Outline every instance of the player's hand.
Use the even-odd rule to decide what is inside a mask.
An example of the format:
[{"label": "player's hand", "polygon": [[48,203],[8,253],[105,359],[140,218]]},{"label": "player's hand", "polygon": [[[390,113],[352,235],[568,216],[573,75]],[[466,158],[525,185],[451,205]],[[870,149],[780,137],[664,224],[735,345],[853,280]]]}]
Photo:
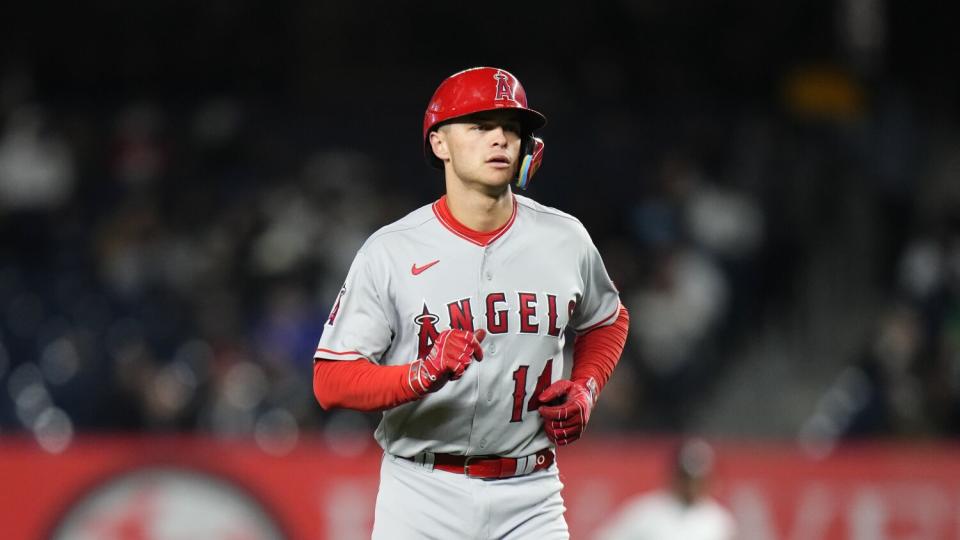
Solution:
[{"label": "player's hand", "polygon": [[589,383],[567,380],[560,380],[552,384],[541,393],[538,399],[543,403],[538,409],[544,423],[544,430],[550,440],[558,446],[563,446],[571,443],[580,438],[590,417],[591,410],[595,402],[595,393],[586,387],[593,379],[588,379]]},{"label": "player's hand", "polygon": [[473,332],[462,330],[449,330],[441,332],[427,356],[410,364],[410,370],[408,374],[408,380],[415,393],[421,396],[441,389],[448,381],[459,379],[475,357],[478,362],[483,359],[483,352],[480,343],[487,334],[483,329]]}]

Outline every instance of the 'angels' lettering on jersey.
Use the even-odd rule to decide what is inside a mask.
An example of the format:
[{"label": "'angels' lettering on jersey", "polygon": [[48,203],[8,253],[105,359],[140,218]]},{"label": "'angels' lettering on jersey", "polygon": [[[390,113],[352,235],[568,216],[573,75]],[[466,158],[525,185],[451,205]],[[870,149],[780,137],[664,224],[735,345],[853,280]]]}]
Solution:
[{"label": "'angels' lettering on jersey", "polygon": [[[507,293],[501,292],[488,293],[482,305],[486,306],[484,317],[480,318],[481,324],[476,326],[473,314],[473,298],[464,298],[446,304],[446,328],[473,331],[483,327],[489,334],[517,333],[522,334],[543,334],[558,338],[562,330],[558,325],[557,298],[556,294],[517,292],[517,308],[512,312],[508,310]],[[442,330],[437,327],[441,317],[430,310],[426,301],[421,312],[412,318],[418,333],[418,358],[424,358],[429,352]],[[542,325],[537,322],[542,317],[546,317],[547,324]],[[570,300],[571,312],[575,304],[575,300]],[[518,321],[511,326],[511,320]]]}]

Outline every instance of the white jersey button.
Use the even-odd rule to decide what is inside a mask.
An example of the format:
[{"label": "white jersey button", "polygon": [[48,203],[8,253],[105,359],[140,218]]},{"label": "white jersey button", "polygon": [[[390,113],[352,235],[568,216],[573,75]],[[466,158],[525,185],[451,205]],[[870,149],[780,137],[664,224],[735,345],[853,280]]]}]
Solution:
[{"label": "white jersey button", "polygon": [[492,272],[487,271],[485,274],[486,279],[490,282],[493,278],[493,276]]}]

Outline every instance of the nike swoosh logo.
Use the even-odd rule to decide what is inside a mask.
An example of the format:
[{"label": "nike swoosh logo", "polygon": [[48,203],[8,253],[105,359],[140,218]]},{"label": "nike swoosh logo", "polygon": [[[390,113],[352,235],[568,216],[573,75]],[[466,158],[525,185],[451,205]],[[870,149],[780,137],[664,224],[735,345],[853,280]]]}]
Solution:
[{"label": "nike swoosh logo", "polygon": [[438,263],[439,259],[418,267],[415,262],[412,266],[411,272],[414,276],[418,275]]}]

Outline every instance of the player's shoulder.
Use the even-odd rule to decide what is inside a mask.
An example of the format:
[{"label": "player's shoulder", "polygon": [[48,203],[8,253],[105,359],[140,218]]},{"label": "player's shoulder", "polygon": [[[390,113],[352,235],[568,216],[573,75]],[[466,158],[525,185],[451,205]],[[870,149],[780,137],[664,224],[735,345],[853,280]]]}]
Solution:
[{"label": "player's shoulder", "polygon": [[700,505],[703,511],[719,521],[732,521],[732,515],[728,509],[713,497],[708,496],[701,500]]},{"label": "player's shoulder", "polygon": [[677,500],[668,492],[662,489],[658,489],[647,493],[638,495],[632,501],[637,507],[652,508],[660,510],[674,506]]},{"label": "player's shoulder", "polygon": [[550,206],[545,205],[525,196],[515,195],[520,211],[530,214],[536,221],[544,226],[553,228],[566,233],[585,240],[589,240],[589,235],[583,223],[577,218],[570,214]]},{"label": "player's shoulder", "polygon": [[567,223],[576,224],[582,227],[581,223],[577,218],[572,215],[555,208],[545,205],[525,196],[514,194],[515,199],[518,205],[521,210],[535,214],[545,219],[553,220],[559,223]]},{"label": "player's shoulder", "polygon": [[382,227],[369,236],[360,251],[368,251],[388,246],[399,239],[409,235],[416,234],[417,229],[436,220],[432,207],[434,203],[430,203],[415,209],[403,217]]},{"label": "player's shoulder", "polygon": [[661,490],[638,494],[626,500],[620,507],[620,513],[624,516],[628,516],[632,519],[647,519],[648,516],[662,516],[672,513],[675,509],[675,503],[672,497],[667,493]]}]

